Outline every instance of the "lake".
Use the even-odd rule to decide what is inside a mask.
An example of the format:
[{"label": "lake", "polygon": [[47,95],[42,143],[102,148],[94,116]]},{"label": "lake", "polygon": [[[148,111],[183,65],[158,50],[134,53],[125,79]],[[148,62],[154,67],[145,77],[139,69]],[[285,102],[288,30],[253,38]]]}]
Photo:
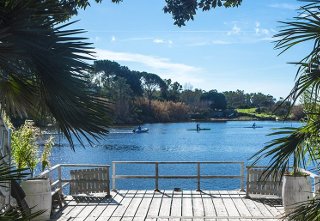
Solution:
[{"label": "lake", "polygon": [[[70,149],[69,145],[65,139],[61,138],[60,145],[53,148],[51,159],[51,165],[62,163],[74,163],[111,164],[112,161],[244,161],[247,166],[249,158],[273,138],[266,135],[274,131],[274,128],[285,127],[298,127],[301,123],[293,122],[257,121],[255,125],[263,127],[254,129],[244,127],[249,127],[255,122],[251,121],[229,121],[227,122],[200,122],[200,128],[209,128],[212,130],[194,131],[189,129],[196,129],[196,123],[192,122],[184,123],[164,123],[148,124],[140,125],[144,128],[149,128],[149,133],[134,134],[132,131],[133,127],[124,127],[111,129],[109,134],[102,140],[91,147],[87,146],[84,148],[78,144],[75,145],[75,153]],[[239,166],[225,165],[206,165],[201,168],[202,174],[213,175],[239,175]],[[150,180],[127,179],[117,181],[117,188],[122,189],[153,189],[154,181]],[[205,180],[201,182],[202,189],[239,189],[239,180],[222,180]],[[162,165],[159,169],[161,175],[179,174],[188,175],[192,174],[195,175],[196,169],[194,165],[182,165],[178,166],[166,165]],[[154,175],[154,167],[151,165],[134,165],[126,166],[122,165],[117,168],[117,173],[126,174],[135,174]],[[161,180],[158,186],[162,189],[171,189],[177,187],[185,189],[196,189],[196,180]],[[56,137],[56,143],[60,142]]]}]

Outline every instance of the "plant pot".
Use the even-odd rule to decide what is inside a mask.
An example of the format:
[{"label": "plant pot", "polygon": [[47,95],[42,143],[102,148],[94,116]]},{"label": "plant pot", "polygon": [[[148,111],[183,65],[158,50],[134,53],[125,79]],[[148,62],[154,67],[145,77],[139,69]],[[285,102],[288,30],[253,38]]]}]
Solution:
[{"label": "plant pot", "polygon": [[49,220],[50,218],[52,202],[51,189],[51,187],[49,179],[32,179],[21,182],[21,186],[24,191],[26,195],[25,199],[30,209],[31,208],[32,208],[32,212],[36,212],[40,210],[45,210],[45,212],[39,216],[33,219],[34,220]]},{"label": "plant pot", "polygon": [[300,176],[284,175],[283,179],[282,194],[282,199],[284,210],[286,214],[289,213],[297,206],[311,199],[312,197],[312,185],[311,180],[309,176]]}]

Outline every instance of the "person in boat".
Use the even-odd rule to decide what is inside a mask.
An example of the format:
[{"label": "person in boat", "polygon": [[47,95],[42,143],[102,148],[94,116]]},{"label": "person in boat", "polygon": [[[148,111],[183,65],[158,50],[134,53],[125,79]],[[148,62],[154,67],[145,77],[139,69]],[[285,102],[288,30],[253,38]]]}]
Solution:
[{"label": "person in boat", "polygon": [[254,129],[256,127],[256,123],[254,122],[252,126]]},{"label": "person in boat", "polygon": [[142,131],[140,130],[142,129],[140,125],[139,125],[137,129],[138,131]]},{"label": "person in boat", "polygon": [[200,129],[200,125],[198,123],[196,126],[196,130],[199,131]]}]

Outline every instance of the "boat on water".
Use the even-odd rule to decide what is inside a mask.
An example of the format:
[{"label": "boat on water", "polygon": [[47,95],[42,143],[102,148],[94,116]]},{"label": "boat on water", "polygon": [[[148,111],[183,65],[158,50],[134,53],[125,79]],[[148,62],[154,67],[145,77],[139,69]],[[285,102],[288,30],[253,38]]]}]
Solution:
[{"label": "boat on water", "polygon": [[147,128],[136,128],[138,129],[133,129],[133,133],[146,133],[150,130]]},{"label": "boat on water", "polygon": [[254,129],[259,128],[264,128],[261,126],[250,126],[246,127],[243,128],[252,128]]},{"label": "boat on water", "polygon": [[196,131],[207,130],[211,130],[211,128],[200,128],[198,129],[186,129],[189,131]]}]

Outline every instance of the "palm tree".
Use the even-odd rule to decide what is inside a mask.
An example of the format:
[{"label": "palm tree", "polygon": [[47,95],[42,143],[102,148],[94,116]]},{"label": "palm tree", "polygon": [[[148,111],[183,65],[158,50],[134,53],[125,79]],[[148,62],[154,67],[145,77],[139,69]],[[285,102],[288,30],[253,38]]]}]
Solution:
[{"label": "palm tree", "polygon": [[[319,107],[320,85],[320,59],[319,55],[320,49],[320,0],[300,0],[308,3],[300,9],[300,14],[292,21],[286,22],[282,22],[284,26],[280,32],[273,37],[277,37],[275,48],[280,49],[282,53],[295,46],[308,41],[313,41],[313,49],[299,62],[293,63],[299,66],[294,87],[288,96],[285,100],[291,100],[293,105],[300,98],[304,96],[304,104],[307,117],[306,124],[298,128],[283,128],[279,131],[270,135],[281,135],[253,156],[255,165],[261,158],[271,157],[268,167],[269,171],[267,175],[271,175],[275,171],[279,171],[283,174],[288,166],[292,156],[294,160],[293,164],[296,168],[299,166],[305,166],[307,160],[311,160],[320,172],[319,162],[320,140],[319,141],[320,125],[320,111]],[[320,199],[316,198],[300,206],[293,212],[287,215],[288,220],[297,220],[312,221],[320,219]]]},{"label": "palm tree", "polygon": [[85,31],[78,29],[68,29],[72,23],[60,24],[56,18],[64,12],[60,1],[48,0],[41,2],[37,0],[12,0],[0,2],[0,106],[7,112],[17,114],[21,116],[33,116],[43,113],[51,114],[56,120],[59,126],[73,147],[72,134],[82,142],[84,138],[92,142],[92,137],[97,138],[107,133],[107,128],[110,123],[110,103],[105,98],[99,97],[90,89],[88,73],[93,67],[86,62],[92,60],[93,49],[90,43],[85,42],[85,38],[75,36],[81,34]]}]

